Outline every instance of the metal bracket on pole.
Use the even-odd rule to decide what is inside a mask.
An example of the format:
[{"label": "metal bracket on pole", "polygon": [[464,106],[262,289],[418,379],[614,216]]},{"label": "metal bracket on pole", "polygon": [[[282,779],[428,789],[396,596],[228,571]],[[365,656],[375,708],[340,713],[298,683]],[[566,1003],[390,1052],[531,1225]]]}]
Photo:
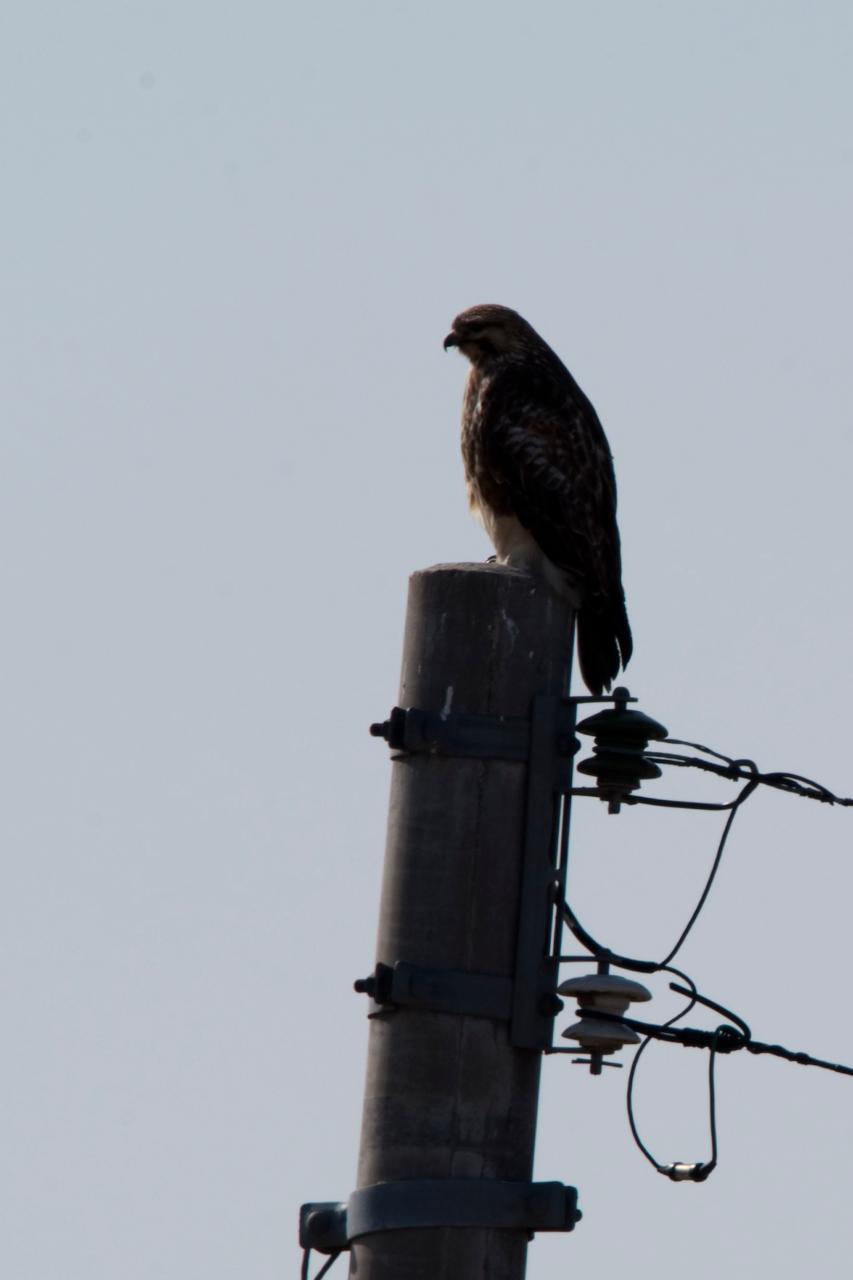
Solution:
[{"label": "metal bracket on pole", "polygon": [[567,841],[572,769],[571,755],[566,759],[557,750],[558,737],[574,742],[575,705],[570,701],[541,695],[534,698],[531,712],[524,845],[510,1040],[515,1046],[543,1051],[552,1046],[554,1017],[563,1007],[555,992],[559,978],[559,960],[562,917],[559,907],[565,894]]},{"label": "metal bracket on pole", "polygon": [[307,1203],[300,1208],[299,1240],[302,1247],[330,1254],[344,1249],[359,1237],[385,1231],[437,1227],[487,1228],[520,1231],[531,1234],[537,1231],[572,1231],[582,1215],[577,1207],[577,1189],[558,1182],[515,1182],[494,1180],[449,1178],[445,1179],[415,1179],[375,1184],[353,1192],[347,1203],[333,1202]]},{"label": "metal bracket on pole", "polygon": [[513,991],[512,978],[496,975],[427,968],[399,960],[392,966],[377,963],[373,976],[354,982],[355,991],[371,996],[369,1016],[376,1016],[402,1006],[497,1019],[510,1019]]},{"label": "metal bracket on pole", "polygon": [[[475,715],[452,712],[431,712],[416,708],[393,707],[387,720],[370,726],[371,736],[384,738],[393,752],[423,753],[441,756],[486,759],[499,759],[524,762],[529,759],[531,748],[531,719],[519,717]],[[555,736],[553,752],[562,757],[572,757],[580,748],[580,743],[574,736],[574,714],[569,715],[568,705],[554,698],[558,709],[554,721]]]},{"label": "metal bracket on pole", "polygon": [[522,718],[462,714],[454,712],[431,712],[416,708],[394,707],[387,721],[371,725],[370,735],[385,738],[392,752],[421,753],[460,757],[493,758],[524,761],[528,756],[529,722]]},{"label": "metal bracket on pole", "polygon": [[559,908],[565,892],[567,834],[573,757],[580,745],[575,735],[576,703],[600,699],[572,699],[541,695],[534,697],[529,718],[472,715],[395,707],[386,721],[371,726],[371,735],[385,738],[393,752],[519,761],[527,763],[527,788],[521,894],[514,975],[512,981],[491,975],[430,971],[400,962],[392,969],[380,964],[372,977],[356,983],[356,990],[367,992],[372,998],[371,1016],[388,1006],[406,1005],[484,1017],[511,1018],[510,1042],[516,1047],[542,1051],[552,1046],[554,1017],[563,1006],[556,994],[562,917]]}]

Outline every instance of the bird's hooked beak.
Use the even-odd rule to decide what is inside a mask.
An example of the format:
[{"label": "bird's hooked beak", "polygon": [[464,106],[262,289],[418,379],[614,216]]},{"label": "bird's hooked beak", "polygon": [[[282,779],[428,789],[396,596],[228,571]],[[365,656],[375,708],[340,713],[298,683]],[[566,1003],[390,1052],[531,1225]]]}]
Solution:
[{"label": "bird's hooked beak", "polygon": [[454,329],[445,337],[443,344],[443,349],[446,351],[451,348],[460,346],[460,338]]}]

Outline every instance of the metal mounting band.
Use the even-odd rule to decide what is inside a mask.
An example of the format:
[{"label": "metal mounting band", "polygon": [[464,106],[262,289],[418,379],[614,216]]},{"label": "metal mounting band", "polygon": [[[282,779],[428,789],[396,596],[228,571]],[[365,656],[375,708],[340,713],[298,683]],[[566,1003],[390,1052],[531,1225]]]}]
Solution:
[{"label": "metal mounting band", "polygon": [[[523,762],[529,760],[531,743],[531,723],[528,718],[474,714],[394,707],[387,721],[371,725],[371,735],[385,738],[393,752],[434,754],[441,756],[498,759]],[[574,712],[567,702],[556,698],[554,750],[557,757],[572,757],[581,746],[574,736]]]},{"label": "metal mounting band", "polygon": [[378,965],[374,976],[355,985],[373,997],[371,1017],[399,1005],[478,1016],[506,1019],[509,999],[510,1036],[513,1046],[540,1052],[552,1047],[554,1018],[561,1006],[555,996],[562,917],[557,908],[564,895],[566,869],[564,851],[568,809],[572,778],[572,758],[580,744],[575,734],[576,700],[537,694],[527,718],[471,715],[459,712],[393,708],[387,721],[370,726],[372,735],[385,738],[393,752],[525,761],[527,765],[524,846],[515,963],[512,981],[495,976],[420,970],[401,962],[389,974],[388,966]]},{"label": "metal mounting band", "polygon": [[492,1228],[525,1231],[572,1231],[578,1218],[576,1189],[558,1182],[533,1183],[475,1179],[419,1179],[377,1184],[354,1192],[348,1202],[347,1235],[350,1240],[379,1231],[421,1227],[447,1226]]},{"label": "metal mounting band", "polygon": [[428,968],[397,960],[393,967],[378,963],[372,977],[356,984],[356,989],[367,992],[371,997],[369,1016],[375,1016],[398,1006],[497,1019],[510,1019],[514,981],[509,977],[452,970]]},{"label": "metal mounting band", "polygon": [[526,1231],[572,1231],[582,1215],[577,1207],[577,1189],[558,1182],[521,1182],[481,1179],[413,1179],[375,1184],[358,1190],[351,1195],[347,1204],[330,1202],[303,1205],[300,1214],[300,1242],[302,1247],[330,1253],[348,1247],[356,1238],[384,1231],[423,1228],[454,1227]]}]

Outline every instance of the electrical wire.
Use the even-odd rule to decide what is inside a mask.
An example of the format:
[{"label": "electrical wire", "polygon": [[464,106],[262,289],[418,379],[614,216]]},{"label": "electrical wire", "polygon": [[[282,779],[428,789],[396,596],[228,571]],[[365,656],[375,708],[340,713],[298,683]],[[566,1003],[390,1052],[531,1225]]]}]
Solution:
[{"label": "electrical wire", "polygon": [[[636,1075],[640,1060],[652,1039],[651,1034],[647,1034],[638,1048],[631,1065],[626,1086],[626,1105],[628,1120],[633,1139],[641,1152],[652,1165],[660,1172],[663,1168],[652,1154],[641,1138],[636,1123],[633,1104],[633,1094]],[[668,970],[683,978],[693,992],[693,996],[686,1005],[661,1026],[670,1027],[695,1008],[696,1001],[695,997],[696,991],[695,985],[689,976],[669,964]]]},{"label": "electrical wire", "polygon": [[[321,1280],[326,1275],[343,1251],[344,1250],[338,1250],[331,1255],[316,1274],[313,1280]],[[304,1250],[301,1271],[301,1280],[309,1280],[309,1273],[311,1250],[309,1247]]]},{"label": "electrical wire", "polygon": [[[838,796],[821,783],[801,775],[785,771],[761,772],[755,762],[747,758],[732,758],[701,744],[686,740],[667,738],[667,746],[683,746],[713,757],[718,763],[696,757],[662,751],[646,752],[644,758],[654,763],[682,767],[698,768],[733,780],[742,779],[751,779],[760,784],[825,803],[847,807],[853,806],[853,798]],[[628,802],[649,802],[647,798],[631,797]]]},{"label": "electrical wire", "polygon": [[598,959],[607,960],[618,967],[637,972],[652,973],[667,968],[680,950],[694,926],[706,903],[718,871],[735,816],[739,808],[754,791],[759,783],[753,779],[747,783],[736,800],[732,805],[721,835],[713,862],[701,894],[687,922],[675,943],[663,959],[657,962],[643,961],[619,955],[601,944],[583,927],[566,900],[562,903],[563,916],[575,938]]},{"label": "electrical wire", "polygon": [[[595,1017],[600,1020],[616,1022],[646,1034],[634,1057],[627,1080],[626,1105],[632,1137],[641,1152],[657,1171],[675,1180],[704,1181],[716,1167],[718,1150],[716,1122],[716,1100],[715,1069],[717,1055],[743,1049],[754,1055],[771,1055],[796,1064],[810,1066],[853,1077],[853,1067],[818,1058],[805,1052],[791,1050],[783,1046],[754,1040],[749,1026],[738,1014],[698,992],[694,983],[681,972],[668,965],[669,970],[686,979],[686,987],[670,982],[671,990],[689,997],[689,1003],[674,1016],[662,1024],[652,1024],[618,1014],[596,1010]],[[634,1109],[634,1090],[639,1063],[652,1039],[709,1050],[708,1085],[711,1158],[708,1163],[663,1165],[656,1159],[639,1134]],[[724,1015],[735,1025],[722,1024],[712,1031],[675,1026],[698,1003]]]},{"label": "electrical wire", "polygon": [[673,1018],[662,1024],[655,1024],[596,1009],[595,1020],[615,1022],[645,1034],[646,1039],[654,1039],[687,1047],[711,1050],[726,1054],[743,1050],[756,1056],[771,1055],[799,1065],[814,1066],[820,1069],[853,1077],[853,1067],[819,1058],[802,1051],[791,1050],[779,1044],[756,1041],[747,1025],[738,1015],[725,1011],[738,1026],[722,1024],[713,1031],[673,1025],[697,1002],[713,1008],[723,1009],[696,991],[693,983],[688,978],[689,990],[670,983],[672,990],[692,996],[691,1004]]},{"label": "electrical wire", "polygon": [[661,968],[667,966],[678,953],[695,924],[707,900],[717,874],[734,819],[740,807],[749,797],[757,787],[757,782],[754,778],[747,783],[732,806],[722,832],[717,851],[703,890],[693,911],[676,942],[661,964]]},{"label": "electrical wire", "polygon": [[695,1181],[704,1181],[717,1165],[718,1148],[716,1118],[716,1098],[715,1069],[720,1029],[714,1035],[714,1041],[709,1054],[708,1081],[709,1123],[711,1142],[711,1160],[705,1164],[701,1164],[692,1170],[690,1180]]},{"label": "electrical wire", "polygon": [[768,1044],[751,1040],[742,1046],[750,1053],[756,1055],[769,1054],[800,1065],[813,1066],[836,1073],[853,1077],[853,1067],[816,1058],[806,1053],[787,1049],[777,1044]]},{"label": "electrical wire", "polygon": [[[607,959],[618,967],[640,972],[654,973],[668,965],[679,952],[705,905],[718,871],[736,812],[761,784],[826,803],[853,807],[853,798],[838,797],[822,784],[798,774],[783,772],[762,773],[752,759],[730,757],[704,745],[687,740],[668,738],[667,743],[674,746],[683,746],[710,756],[714,760],[703,760],[697,757],[664,752],[647,752],[645,758],[653,763],[699,768],[733,780],[744,779],[746,784],[732,801],[721,803],[670,800],[655,797],[625,796],[624,803],[722,811],[729,811],[709,874],[697,904],[673,947],[661,962],[645,962],[621,956],[598,943],[583,927],[565,900],[562,905],[563,917],[578,940],[599,959]],[[563,819],[563,839],[567,824]]]},{"label": "electrical wire", "polygon": [[[676,1181],[705,1181],[716,1167],[718,1155],[715,1070],[717,1053],[723,1051],[728,1052],[737,1047],[746,1047],[751,1039],[751,1031],[745,1021],[732,1011],[699,993],[693,981],[687,977],[687,987],[670,982],[671,990],[689,997],[689,1003],[669,1020],[657,1027],[633,1022],[634,1028],[642,1025],[647,1035],[638,1050],[629,1073],[626,1096],[629,1123],[635,1143],[657,1171]],[[708,1162],[662,1165],[654,1157],[640,1138],[634,1115],[633,1096],[638,1061],[652,1038],[673,1040],[678,1043],[698,1045],[700,1038],[704,1047],[709,1048],[708,1085],[709,1125],[711,1149],[711,1157]],[[724,1023],[711,1033],[675,1028],[675,1024],[688,1014],[698,1002],[738,1023],[736,1029]],[[686,976],[668,966],[668,970]]]},{"label": "electrical wire", "polygon": [[342,1251],[338,1251],[332,1255],[319,1271],[315,1277],[315,1280],[321,1280],[328,1272],[340,1256]]},{"label": "electrical wire", "polygon": [[[790,1061],[853,1076],[853,1067],[833,1063],[777,1045],[754,1041],[749,1026],[734,1012],[700,994],[691,978],[671,964],[685,942],[705,906],[718,871],[737,811],[761,785],[833,805],[853,806],[853,799],[836,795],[820,783],[799,774],[783,772],[762,773],[752,759],[732,758],[705,746],[687,740],[667,739],[667,745],[686,747],[713,759],[668,752],[648,752],[645,756],[651,763],[701,769],[745,784],[733,801],[722,803],[665,800],[652,797],[624,796],[624,802],[683,808],[729,811],[703,891],[675,944],[661,962],[646,961],[620,955],[597,941],[582,925],[565,897],[561,905],[562,917],[578,942],[606,969],[611,965],[631,971],[650,974],[667,970],[684,980],[685,987],[670,982],[671,989],[688,997],[688,1004],[663,1024],[652,1024],[595,1009],[596,1018],[617,1022],[644,1034],[631,1065],[626,1086],[626,1108],[632,1137],[642,1154],[657,1171],[676,1181],[704,1182],[717,1165],[718,1151],[715,1068],[718,1054],[744,1049],[753,1054],[769,1054]],[[708,1050],[708,1106],[711,1158],[706,1162],[661,1165],[639,1135],[634,1109],[634,1092],[638,1067],[652,1038]],[[676,1026],[699,1003],[730,1020],[711,1032]],[[559,956],[561,962],[577,962],[581,957]]]}]

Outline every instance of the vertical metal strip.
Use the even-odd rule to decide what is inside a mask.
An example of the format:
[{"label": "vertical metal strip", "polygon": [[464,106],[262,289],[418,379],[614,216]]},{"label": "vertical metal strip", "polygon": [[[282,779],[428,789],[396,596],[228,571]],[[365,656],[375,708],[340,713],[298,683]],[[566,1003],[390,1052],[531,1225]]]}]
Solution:
[{"label": "vertical metal strip", "polygon": [[553,994],[556,988],[558,967],[551,948],[551,937],[555,895],[560,882],[556,844],[559,829],[558,812],[553,802],[555,787],[558,711],[562,702],[556,696],[536,695],[532,704],[522,871],[510,1039],[515,1047],[542,1050],[552,1046],[555,1009]]},{"label": "vertical metal strip", "polygon": [[[560,811],[560,836],[557,861],[557,891],[553,906],[554,914],[552,956],[558,969],[557,961],[561,951],[562,930],[564,921],[562,904],[566,896],[572,799],[571,790],[573,783],[574,752],[570,752],[566,761],[560,761],[561,766],[556,782]],[[561,722],[560,731],[565,737],[567,745],[575,742],[575,731],[577,719],[577,704],[567,699],[562,702],[563,714],[568,717],[565,727]]]}]

